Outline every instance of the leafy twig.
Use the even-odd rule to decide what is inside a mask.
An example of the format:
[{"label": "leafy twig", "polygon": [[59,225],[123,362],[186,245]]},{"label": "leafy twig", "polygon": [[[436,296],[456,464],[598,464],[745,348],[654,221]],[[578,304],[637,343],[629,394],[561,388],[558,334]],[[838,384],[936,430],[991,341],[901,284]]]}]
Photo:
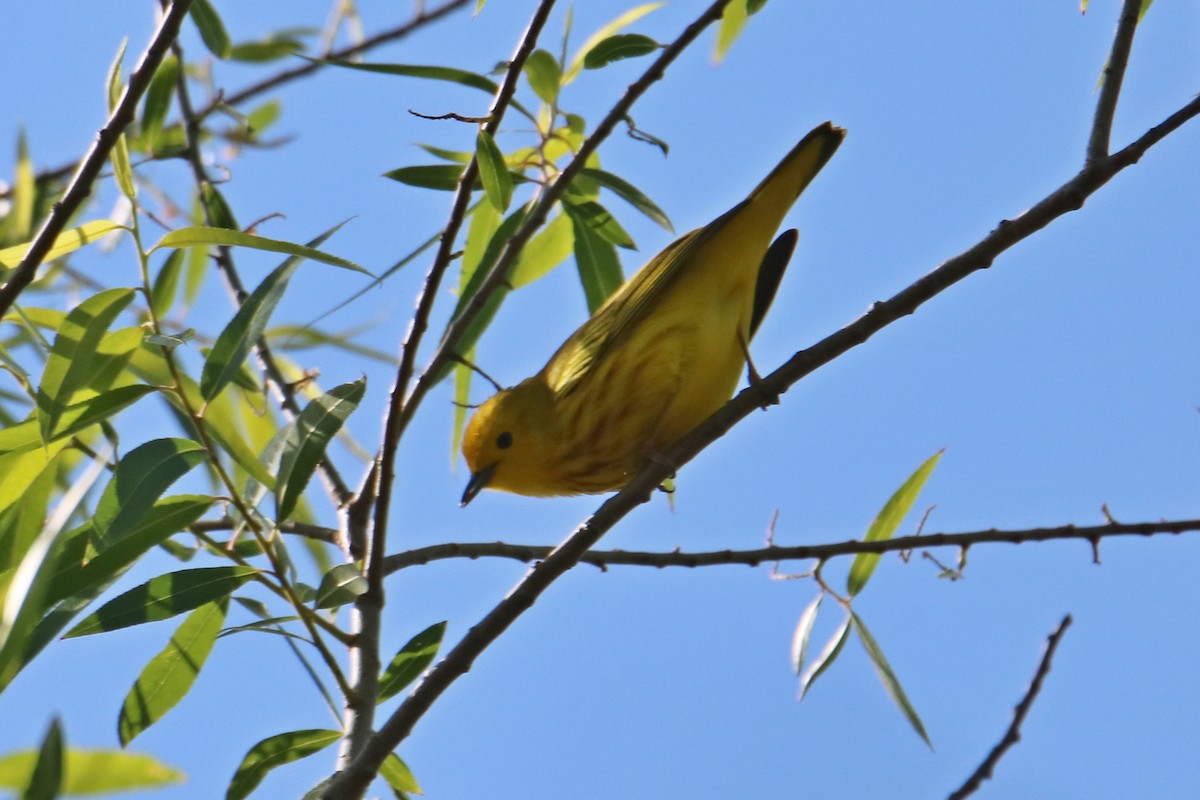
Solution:
[{"label": "leafy twig", "polygon": [[990,779],[996,766],[1007,751],[1020,740],[1020,728],[1032,705],[1040,691],[1043,681],[1050,670],[1053,657],[1061,638],[1072,622],[1072,617],[1068,614],[1062,620],[1057,628],[1047,638],[1045,651],[1031,683],[1023,698],[1014,709],[1014,717],[1001,740],[996,744],[985,759],[961,787],[949,795],[949,800],[963,800],[977,791],[985,780]]},{"label": "leafy twig", "polygon": [[124,131],[134,120],[136,109],[153,76],[178,34],[192,0],[173,0],[153,37],[130,76],[124,91],[94,142],[82,160],[62,199],[55,204],[33,240],[27,253],[0,290],[0,317],[5,316],[21,293],[35,278],[38,268],[69,221],[92,192],[93,184]]}]

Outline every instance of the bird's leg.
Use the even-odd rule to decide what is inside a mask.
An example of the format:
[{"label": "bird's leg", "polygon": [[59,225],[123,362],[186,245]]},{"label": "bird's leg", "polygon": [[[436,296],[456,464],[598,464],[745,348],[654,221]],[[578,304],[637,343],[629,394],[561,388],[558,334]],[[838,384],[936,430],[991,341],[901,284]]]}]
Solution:
[{"label": "bird's leg", "polygon": [[755,367],[746,341],[743,337],[741,330],[737,331],[737,339],[743,353],[747,368],[748,385],[758,391],[761,397],[760,407],[765,410],[771,406],[779,404],[779,393],[771,389]]}]

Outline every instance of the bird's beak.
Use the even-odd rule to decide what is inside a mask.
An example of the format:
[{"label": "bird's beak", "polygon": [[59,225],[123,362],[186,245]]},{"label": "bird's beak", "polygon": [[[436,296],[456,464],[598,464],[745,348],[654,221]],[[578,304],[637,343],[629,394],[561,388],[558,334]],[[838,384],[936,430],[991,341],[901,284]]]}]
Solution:
[{"label": "bird's beak", "polygon": [[460,503],[460,507],[464,507],[468,505],[482,489],[486,488],[491,479],[497,465],[493,464],[473,473],[465,489]]}]

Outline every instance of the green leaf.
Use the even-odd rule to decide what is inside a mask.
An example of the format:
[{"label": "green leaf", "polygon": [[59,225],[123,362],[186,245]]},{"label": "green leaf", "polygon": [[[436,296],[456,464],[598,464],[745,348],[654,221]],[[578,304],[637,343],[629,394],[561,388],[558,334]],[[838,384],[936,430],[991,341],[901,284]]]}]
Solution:
[{"label": "green leaf", "polygon": [[304,49],[304,43],[297,38],[288,36],[279,36],[256,41],[240,43],[231,47],[229,55],[231,60],[249,63],[266,63],[283,59]]},{"label": "green leaf", "polygon": [[201,444],[185,439],[165,438],[147,441],[135,448],[120,459],[107,486],[99,499],[92,521],[92,539],[98,550],[102,550],[123,538],[138,527],[146,514],[173,483],[207,458],[207,452]]},{"label": "green leaf", "polygon": [[851,618],[847,617],[827,642],[821,653],[809,664],[807,669],[801,676],[800,680],[799,699],[802,700],[815,681],[827,668],[831,666],[841,652],[848,637],[851,625]]},{"label": "green leaf", "polygon": [[[136,195],[126,136],[121,131],[117,137],[109,157],[119,189],[129,200],[134,200]],[[123,41],[108,74],[109,113],[113,112],[125,88],[121,80],[121,67],[127,43]]]},{"label": "green leaf", "polygon": [[468,285],[471,278],[482,261],[503,216],[488,202],[479,202],[471,212],[466,241],[462,259],[459,286],[464,287]]},{"label": "green leaf", "polygon": [[616,34],[596,44],[585,56],[583,64],[585,69],[598,69],[620,60],[642,56],[658,50],[662,45],[649,37],[639,34]]},{"label": "green leaf", "polygon": [[181,228],[166,234],[149,252],[164,248],[196,247],[205,245],[240,246],[264,251],[281,253],[306,258],[342,268],[370,275],[367,270],[347,260],[310,247],[291,242],[276,240],[229,229],[198,226]]},{"label": "green leaf", "polygon": [[792,648],[792,661],[795,672],[798,676],[803,674],[811,634],[822,602],[825,596],[823,590],[810,603],[801,614],[794,634]]},{"label": "green leaf", "polygon": [[58,797],[62,786],[64,774],[64,743],[60,721],[55,716],[44,738],[28,784],[21,796],[21,800],[52,800]]},{"label": "green leaf", "polygon": [[216,498],[200,495],[178,495],[160,499],[145,513],[134,527],[126,531],[123,536],[98,553],[91,546],[94,539],[90,524],[74,532],[66,543],[57,568],[47,591],[47,603],[57,602],[99,586],[107,587],[120,576],[145,553],[195,522],[214,504]]},{"label": "green leaf", "polygon": [[61,418],[76,392],[84,387],[84,380],[93,367],[98,346],[112,323],[133,298],[133,289],[109,289],[90,297],[70,312],[60,328],[49,356],[37,394],[37,404],[43,441],[49,442],[57,430]]},{"label": "green leaf", "polygon": [[[92,426],[112,417],[147,394],[157,391],[155,387],[144,385],[129,385],[116,388],[63,408],[58,418],[57,431],[51,436],[50,441],[57,441],[77,434]],[[0,454],[26,451],[43,445],[39,419],[33,418],[0,430]]]},{"label": "green leaf", "polygon": [[408,766],[394,753],[389,753],[381,765],[379,774],[397,794],[406,793],[422,794],[422,790],[416,780]]},{"label": "green leaf", "polygon": [[133,739],[160,719],[187,694],[210,653],[224,621],[227,607],[227,598],[207,603],[193,611],[176,630],[165,649],[153,657],[140,674],[126,697],[118,719],[118,736],[122,747],[127,746]]},{"label": "green leaf", "polygon": [[[890,498],[873,521],[863,541],[871,542],[890,539],[909,511],[941,457],[943,451],[938,451],[921,465],[901,486]],[[847,591],[851,597],[857,595],[866,585],[878,563],[880,555],[876,553],[859,553],[853,562],[847,580]]]},{"label": "green leaf", "polygon": [[622,270],[615,247],[596,233],[586,221],[574,214],[570,205],[564,205],[565,212],[572,218],[574,237],[574,250],[578,271],[587,301],[589,312],[594,312],[623,282]]},{"label": "green leaf", "polygon": [[366,579],[356,564],[347,563],[335,566],[323,575],[321,582],[316,592],[315,608],[332,608],[348,604],[366,592],[368,588]]},{"label": "green leaf", "polygon": [[[456,469],[469,408],[471,383],[474,371],[464,363],[458,363],[453,367],[454,381],[454,414],[452,428],[450,462],[452,469]],[[470,348],[465,354],[465,359],[473,363],[475,358],[475,348]]]},{"label": "green leaf", "polygon": [[4,238],[9,240],[16,239],[26,239],[34,235],[33,225],[37,194],[37,182],[25,132],[23,128],[18,133],[16,172],[10,198],[11,208],[5,220]]},{"label": "green leaf", "polygon": [[[79,796],[153,789],[184,782],[185,775],[147,755],[108,750],[68,749],[65,755],[65,784],[62,788],[62,795]],[[25,751],[0,758],[0,787],[18,791],[27,785],[37,757],[32,751]]]},{"label": "green leaf", "polygon": [[732,0],[725,8],[719,25],[716,44],[714,52],[714,60],[719,63],[728,52],[732,45],[740,35],[748,19],[747,0]]},{"label": "green leaf", "polygon": [[541,100],[548,104],[554,104],[557,100],[560,83],[562,76],[561,68],[554,56],[542,49],[538,49],[529,55],[525,65],[525,75],[531,87]]},{"label": "green leaf", "polygon": [[211,227],[231,230],[240,232],[240,226],[237,222],[229,205],[220,190],[210,183],[206,182],[200,185],[201,220],[207,220]]},{"label": "green leaf", "polygon": [[564,207],[572,211],[574,217],[584,222],[597,234],[614,245],[627,249],[636,249],[634,241],[608,210],[598,203],[593,201],[586,201],[581,203],[565,202]]},{"label": "green leaf", "polygon": [[394,696],[419,677],[433,661],[443,640],[447,623],[443,621],[432,625],[415,636],[396,654],[380,678],[378,700],[381,703]]},{"label": "green leaf", "polygon": [[225,597],[258,574],[256,568],[245,566],[225,566],[183,570],[159,576],[118,596],[87,617],[66,634],[64,638],[95,634],[168,618],[189,611],[211,601]]},{"label": "green leaf", "polygon": [[234,774],[226,793],[226,800],[241,800],[249,795],[272,769],[316,753],[341,739],[341,731],[312,729],[279,734],[260,741],[249,750]]},{"label": "green leaf", "polygon": [[168,256],[154,279],[150,300],[157,316],[161,319],[169,313],[174,303],[180,278],[185,261],[186,250],[173,250]]},{"label": "green leaf", "polygon": [[[128,230],[128,228],[110,220],[95,220],[65,231],[57,236],[53,245],[41,263],[47,263],[66,255],[90,243],[101,240],[108,234],[116,230]],[[9,269],[17,267],[28,251],[31,241],[0,249],[0,268]]]},{"label": "green leaf", "polygon": [[365,394],[366,378],[339,386],[311,401],[300,414],[285,442],[276,485],[277,519],[283,520],[289,517],[321,460],[331,439],[341,428],[348,417],[358,406]]},{"label": "green leaf", "polygon": [[915,709],[909,701],[883,652],[858,615],[851,611],[850,618],[874,668],[889,695],[904,714],[912,727],[932,750],[932,743]]},{"label": "green leaf", "polygon": [[612,191],[657,224],[670,232],[675,232],[665,212],[633,185],[616,175],[600,169],[590,168],[584,168],[581,172],[582,176],[593,180]]},{"label": "green leaf", "polygon": [[202,40],[208,50],[216,57],[223,60],[228,59],[231,49],[231,42],[221,19],[208,0],[194,0],[188,11],[199,32]]},{"label": "green leaf", "polygon": [[490,134],[481,128],[477,137],[476,155],[481,181],[490,203],[501,213],[506,211],[512,200],[513,182],[503,155]]},{"label": "green leaf", "polygon": [[314,62],[363,71],[451,82],[493,95],[500,89],[495,82],[479,74],[451,67],[418,65],[366,63],[359,63],[336,59],[307,59]]},{"label": "green leaf", "polygon": [[525,245],[509,277],[509,285],[515,289],[533,282],[548,273],[564,261],[572,252],[574,245],[574,232],[571,218],[565,214],[561,214],[548,224]]},{"label": "green leaf", "polygon": [[562,84],[566,85],[575,79],[583,68],[585,60],[590,52],[599,44],[644,16],[664,6],[666,2],[654,2],[638,6],[623,13],[613,20],[602,27],[586,40],[571,60],[562,80]]},{"label": "green leaf", "polygon": [[170,109],[176,88],[179,72],[179,62],[173,54],[164,59],[155,72],[146,91],[141,121],[141,133],[146,149],[153,152]]},{"label": "green leaf", "polygon": [[438,164],[406,167],[400,168],[384,173],[384,177],[412,186],[445,191],[455,191],[464,168],[457,164]]}]

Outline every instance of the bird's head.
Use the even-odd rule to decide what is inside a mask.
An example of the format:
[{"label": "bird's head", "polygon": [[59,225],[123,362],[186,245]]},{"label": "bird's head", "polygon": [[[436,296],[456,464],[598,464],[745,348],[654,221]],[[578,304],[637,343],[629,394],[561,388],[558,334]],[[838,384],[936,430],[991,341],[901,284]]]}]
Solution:
[{"label": "bird's head", "polygon": [[462,497],[461,505],[466,506],[484,487],[530,495],[547,495],[547,469],[556,446],[554,405],[551,389],[535,376],[512,388],[500,391],[479,407],[467,425],[463,439],[463,454],[472,475]]}]

